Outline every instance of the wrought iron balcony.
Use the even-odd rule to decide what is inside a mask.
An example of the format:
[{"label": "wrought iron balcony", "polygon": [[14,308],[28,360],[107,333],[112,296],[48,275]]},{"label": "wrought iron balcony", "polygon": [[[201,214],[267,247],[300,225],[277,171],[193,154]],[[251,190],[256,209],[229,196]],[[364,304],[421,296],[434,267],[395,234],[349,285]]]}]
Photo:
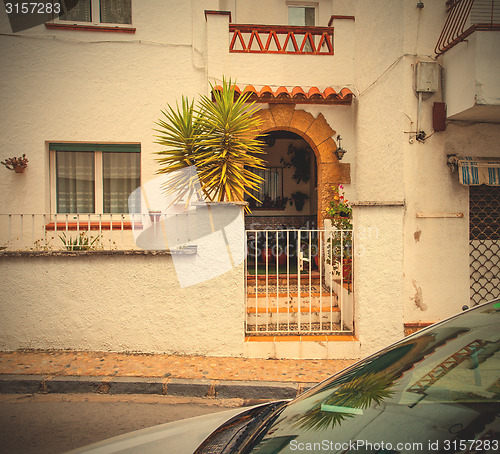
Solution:
[{"label": "wrought iron balcony", "polygon": [[443,54],[457,44],[463,41],[476,30],[500,30],[500,0],[448,0],[448,16],[441,34],[435,48],[435,53],[439,55]]}]

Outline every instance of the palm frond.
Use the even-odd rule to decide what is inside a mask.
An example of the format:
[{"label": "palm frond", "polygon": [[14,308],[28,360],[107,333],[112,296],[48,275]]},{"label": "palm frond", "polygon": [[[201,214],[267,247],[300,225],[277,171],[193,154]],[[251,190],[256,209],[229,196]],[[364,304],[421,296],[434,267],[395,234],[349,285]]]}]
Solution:
[{"label": "palm frond", "polygon": [[[165,174],[176,172],[190,166],[196,167],[201,193],[210,200],[244,200],[245,196],[254,198],[250,191],[257,189],[263,180],[248,168],[264,168],[263,159],[258,155],[263,153],[263,143],[255,138],[255,132],[259,130],[260,122],[254,114],[258,110],[253,103],[248,103],[248,94],[235,98],[235,85],[224,77],[221,90],[216,90],[211,85],[214,101],[206,95],[201,97],[196,109],[193,102],[183,97],[180,106],[168,106],[162,113],[163,117],[155,123],[158,127],[155,143],[166,147],[157,153],[158,173]],[[168,194],[178,194],[179,198],[193,195],[194,182],[193,177],[182,174],[168,180],[165,189]]]}]

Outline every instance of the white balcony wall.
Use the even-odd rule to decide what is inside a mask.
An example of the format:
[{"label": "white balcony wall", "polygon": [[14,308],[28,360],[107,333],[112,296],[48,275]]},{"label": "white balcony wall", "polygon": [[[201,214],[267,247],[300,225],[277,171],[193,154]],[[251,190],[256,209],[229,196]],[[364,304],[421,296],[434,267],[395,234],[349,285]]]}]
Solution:
[{"label": "white balcony wall", "polygon": [[[334,37],[333,41],[334,55],[310,55],[243,53],[229,53],[229,46],[232,35],[228,32],[229,22],[229,15],[208,15],[207,20],[207,62],[209,79],[219,81],[223,75],[230,76],[242,87],[251,84],[257,88],[267,85],[277,88],[281,86],[291,87],[298,86],[307,87],[316,86],[321,89],[330,86],[339,90],[343,87],[347,87],[354,91],[353,83],[354,73],[354,21],[347,19],[333,21]],[[263,45],[267,39],[267,35],[262,34]],[[260,22],[269,25],[270,21]],[[255,25],[260,23],[252,21]],[[327,22],[321,26],[327,26]]]},{"label": "white balcony wall", "polygon": [[447,106],[447,115],[449,119],[458,120],[493,122],[500,122],[500,69],[500,60],[498,56],[498,50],[500,46],[500,33],[496,31],[475,31],[463,42],[458,44],[445,53],[443,59],[443,65],[445,69],[445,99]]}]

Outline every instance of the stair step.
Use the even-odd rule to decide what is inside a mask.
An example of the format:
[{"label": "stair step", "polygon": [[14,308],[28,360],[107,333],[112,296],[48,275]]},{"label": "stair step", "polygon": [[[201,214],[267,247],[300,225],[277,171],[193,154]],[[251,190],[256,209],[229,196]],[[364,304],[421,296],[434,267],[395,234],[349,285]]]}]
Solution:
[{"label": "stair step", "polygon": [[308,333],[310,334],[302,333],[298,334],[294,333],[289,335],[285,334],[261,334],[254,333],[246,335],[245,342],[278,342],[303,341],[322,342],[327,341],[342,342],[342,341],[346,342],[358,341],[355,335],[342,333],[336,334],[326,334]]},{"label": "stair step", "polygon": [[[248,298],[274,298],[278,297],[282,298],[291,297],[295,297],[295,298],[299,297],[299,293],[295,292],[285,293],[268,293],[262,292],[264,293],[247,293]],[[300,295],[301,298],[316,297],[330,297],[329,293],[313,292],[314,293],[305,292],[301,292]],[[333,295],[334,299],[337,295]]]},{"label": "stair step", "polygon": [[247,323],[246,330],[248,335],[285,335],[290,334],[301,335],[328,334],[341,331],[341,327],[339,322],[311,322],[301,321],[299,331],[299,323],[295,322],[285,322],[279,321],[278,323],[274,322],[256,324],[252,323]]},{"label": "stair step", "polygon": [[[299,312],[298,308],[290,307],[247,307],[247,314],[278,313],[297,313]],[[326,306],[316,307],[300,307],[300,313],[321,313],[336,312],[340,312],[340,309],[336,306]]]}]

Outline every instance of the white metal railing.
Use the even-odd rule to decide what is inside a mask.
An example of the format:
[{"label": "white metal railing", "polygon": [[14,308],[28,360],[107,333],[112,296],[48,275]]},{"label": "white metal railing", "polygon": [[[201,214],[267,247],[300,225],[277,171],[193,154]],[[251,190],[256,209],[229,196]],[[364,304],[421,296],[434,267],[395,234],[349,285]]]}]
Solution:
[{"label": "white metal railing", "polygon": [[82,251],[151,249],[158,250],[173,248],[189,242],[192,235],[192,224],[189,213],[172,216],[160,213],[156,214],[144,213],[120,213],[118,214],[0,214],[0,249],[11,251]]},{"label": "white metal railing", "polygon": [[318,333],[344,333],[353,331],[352,260],[352,230],[331,230],[292,229],[288,230],[247,230],[246,279],[246,334],[260,334],[283,333],[293,334]]}]

